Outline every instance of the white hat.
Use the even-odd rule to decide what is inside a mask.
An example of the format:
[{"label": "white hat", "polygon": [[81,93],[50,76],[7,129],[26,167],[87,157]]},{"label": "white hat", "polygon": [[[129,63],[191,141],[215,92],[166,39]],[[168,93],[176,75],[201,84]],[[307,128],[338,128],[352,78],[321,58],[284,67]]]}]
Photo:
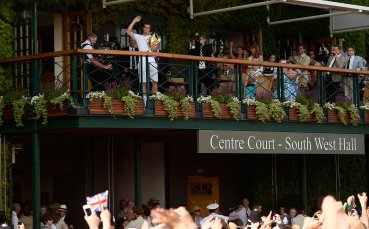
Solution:
[{"label": "white hat", "polygon": [[215,210],[215,209],[219,208],[219,204],[215,203],[211,203],[213,204],[209,204],[207,207],[207,209],[211,210]]},{"label": "white hat", "polygon": [[67,211],[67,206],[65,205],[60,205],[60,207],[56,210],[61,211]]}]

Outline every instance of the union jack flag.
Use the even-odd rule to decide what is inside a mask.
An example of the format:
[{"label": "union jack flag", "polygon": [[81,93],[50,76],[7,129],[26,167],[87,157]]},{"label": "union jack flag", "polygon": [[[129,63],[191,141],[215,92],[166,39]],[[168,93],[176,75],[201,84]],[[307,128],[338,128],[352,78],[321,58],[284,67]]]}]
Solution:
[{"label": "union jack flag", "polygon": [[95,211],[96,212],[101,212],[109,207],[107,206],[108,202],[108,189],[107,191],[97,194],[91,197],[86,197],[87,203],[87,204],[91,206],[91,209]]}]

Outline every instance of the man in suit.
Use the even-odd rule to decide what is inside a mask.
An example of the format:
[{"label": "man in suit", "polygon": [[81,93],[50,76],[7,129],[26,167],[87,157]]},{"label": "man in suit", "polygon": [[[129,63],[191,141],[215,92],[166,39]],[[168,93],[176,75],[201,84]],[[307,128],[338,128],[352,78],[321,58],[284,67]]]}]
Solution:
[{"label": "man in suit", "polygon": [[[337,94],[342,90],[341,86],[342,80],[342,73],[328,72],[326,74],[326,82],[327,98],[326,96],[327,101],[333,101]],[[347,63],[347,59],[342,55],[342,47],[340,46],[334,46],[332,49],[332,53],[328,60],[327,65],[327,67],[332,68],[338,68],[342,69],[346,68]]]},{"label": "man in suit", "polygon": [[[216,68],[215,66],[214,66],[210,63],[203,61],[199,61],[198,64],[198,82],[204,84],[205,88],[205,91],[201,90],[201,84],[198,87],[198,91],[204,95],[208,94],[212,91],[215,86]],[[199,40],[196,44],[194,48],[190,50],[189,55],[193,55],[207,57],[213,57],[213,50],[211,45],[210,44],[206,44],[206,36],[204,35],[200,35]]]},{"label": "man in suit", "polygon": [[[139,82],[138,69],[139,57],[137,56],[122,56],[122,60],[123,62],[122,64],[124,68],[124,74],[126,78],[127,76],[131,83],[131,90],[136,93],[139,92]],[[137,47],[136,49],[136,44],[135,40],[130,37],[129,40],[129,46],[123,48],[122,50],[134,52],[139,51]]]},{"label": "man in suit", "polygon": [[[348,58],[347,66],[346,67],[347,69],[360,70],[365,70],[364,61],[364,60],[362,57],[358,56],[355,55],[355,50],[353,47],[349,47],[347,50]],[[347,74],[343,79],[343,84],[344,92],[345,96],[351,99],[353,98],[353,83],[352,74]]]},{"label": "man in suit", "polygon": [[[311,82],[308,71],[307,70],[303,70],[297,69],[298,73],[300,76],[298,84],[299,88],[299,94],[304,95],[305,95],[308,90],[308,86],[309,82]],[[296,64],[305,66],[309,66],[310,64],[311,59],[310,58],[308,55],[306,55],[304,46],[301,43],[298,47],[298,55],[293,57],[293,62]]]}]

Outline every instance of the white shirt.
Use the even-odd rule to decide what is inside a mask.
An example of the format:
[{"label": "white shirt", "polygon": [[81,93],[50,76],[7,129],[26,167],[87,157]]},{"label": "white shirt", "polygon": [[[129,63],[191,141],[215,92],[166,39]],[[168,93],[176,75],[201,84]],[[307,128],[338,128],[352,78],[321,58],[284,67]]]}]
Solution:
[{"label": "white shirt", "polygon": [[136,41],[137,46],[140,52],[141,51],[149,51],[149,47],[148,42],[145,36],[138,34],[134,34],[134,37]]},{"label": "white shirt", "polygon": [[355,55],[351,56],[350,55],[348,62],[349,60],[349,64],[348,69],[353,69],[353,67],[354,59]]},{"label": "white shirt", "polygon": [[[93,46],[91,44],[90,40],[88,39],[80,45],[82,46],[80,47],[83,47],[83,49],[88,50],[94,50]],[[93,57],[93,55],[91,54],[86,54],[88,58],[88,59],[92,59]]]},{"label": "white shirt", "polygon": [[237,217],[242,220],[243,224],[243,226],[246,226],[247,224],[248,218],[246,213],[248,212],[246,210],[243,206],[240,210],[236,210],[230,213],[230,216],[233,217],[233,216]]}]

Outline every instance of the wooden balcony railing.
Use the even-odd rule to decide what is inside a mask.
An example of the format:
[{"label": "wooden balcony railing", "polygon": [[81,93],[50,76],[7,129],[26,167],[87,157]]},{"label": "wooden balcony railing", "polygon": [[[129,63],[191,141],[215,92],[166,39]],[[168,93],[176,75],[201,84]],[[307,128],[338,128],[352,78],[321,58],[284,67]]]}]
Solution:
[{"label": "wooden balcony railing", "polygon": [[[46,85],[51,83],[56,87],[65,86],[69,89],[75,103],[87,108],[88,102],[86,95],[91,91],[104,90],[107,82],[129,82],[132,91],[143,96],[143,87],[140,70],[144,70],[143,66],[138,66],[138,70],[131,68],[129,56],[136,56],[138,61],[146,60],[146,81],[149,82],[149,76],[158,71],[158,91],[164,93],[169,86],[181,87],[186,90],[187,94],[196,98],[202,95],[211,94],[214,88],[223,93],[228,93],[241,100],[246,97],[253,97],[258,94],[269,93],[281,101],[285,101],[289,99],[294,99],[299,95],[312,97],[321,105],[329,101],[333,101],[337,94],[351,100],[354,106],[358,107],[369,103],[369,71],[328,68],[324,67],[306,66],[265,62],[261,63],[250,61],[185,55],[166,53],[155,53],[155,62],[150,63],[150,57],[154,53],[144,52],[134,52],[115,50],[86,50],[78,49],[72,50],[17,57],[0,60],[0,66],[10,66],[13,71],[13,81],[15,89],[23,89],[31,96],[42,93]],[[113,70],[104,70],[86,62],[85,54],[92,54],[106,64],[113,64]],[[152,86],[147,83],[147,95],[152,94]],[[199,68],[199,62],[206,62],[206,69]],[[152,105],[146,103],[146,110],[152,110]],[[261,66],[264,71],[259,71]],[[198,111],[202,110],[197,107]]]}]

